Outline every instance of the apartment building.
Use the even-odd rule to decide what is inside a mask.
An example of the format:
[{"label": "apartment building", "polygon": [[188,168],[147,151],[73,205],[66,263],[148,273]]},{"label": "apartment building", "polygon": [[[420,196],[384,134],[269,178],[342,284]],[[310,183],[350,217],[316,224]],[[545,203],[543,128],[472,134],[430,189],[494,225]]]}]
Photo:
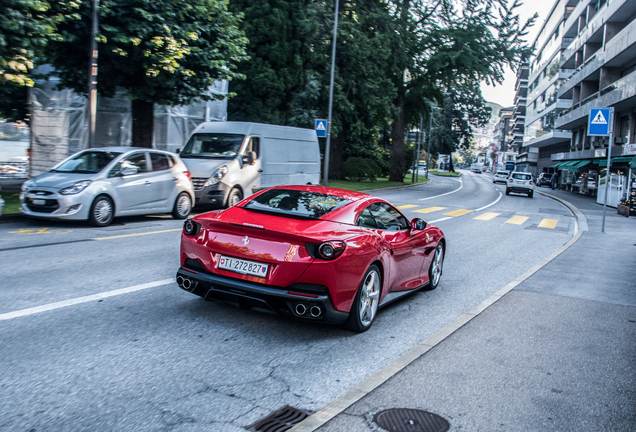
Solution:
[{"label": "apartment building", "polygon": [[502,108],[499,113],[499,119],[494,128],[492,140],[487,154],[495,153],[493,158],[492,171],[494,172],[503,170],[507,170],[511,171],[515,170],[515,152],[510,149],[510,143],[512,140],[514,114],[516,107]]},{"label": "apartment building", "polygon": [[530,172],[535,175],[537,174],[538,147],[523,147],[527,107],[529,67],[529,63],[526,59],[518,67],[515,88],[515,105],[512,114],[512,128],[507,147],[516,154],[513,159],[516,163],[515,170],[519,171]]},{"label": "apartment building", "polygon": [[556,125],[556,120],[561,113],[570,108],[572,103],[570,99],[558,97],[558,90],[574,71],[565,67],[563,63],[563,55],[572,38],[564,38],[565,25],[574,12],[578,0],[557,0],[553,5],[536,38],[533,43],[534,54],[529,60],[528,81],[523,139],[517,158],[526,170],[536,175],[542,172],[554,172],[552,155],[569,150],[572,131]]},{"label": "apartment building", "polygon": [[[561,56],[561,71],[568,71],[568,77],[557,90],[557,99],[570,101],[572,107],[559,113],[555,121],[555,128],[571,132],[568,148],[550,155],[553,163],[557,168],[580,174],[586,173],[604,175],[607,165],[607,149],[611,145],[613,177],[610,183],[618,195],[630,187],[631,168],[636,167],[636,0],[581,0],[572,5],[573,9],[563,24],[563,40],[567,47]],[[608,137],[587,137],[588,116],[591,108],[613,107],[615,112],[613,126],[614,138],[611,144]],[[617,196],[607,200],[610,205],[616,205]]]},{"label": "apartment building", "polygon": [[[607,172],[607,152],[611,144],[612,159],[609,183],[610,191],[607,201],[612,206],[631,197],[636,204],[636,138],[636,0],[556,0],[553,5],[533,44],[534,54],[530,61],[524,136],[521,153],[526,149],[538,149],[536,173],[560,171],[560,188],[597,196],[599,202],[604,201],[604,185]],[[610,143],[608,137],[591,137],[586,134],[590,109],[612,107],[615,113],[613,121],[614,140]]]}]

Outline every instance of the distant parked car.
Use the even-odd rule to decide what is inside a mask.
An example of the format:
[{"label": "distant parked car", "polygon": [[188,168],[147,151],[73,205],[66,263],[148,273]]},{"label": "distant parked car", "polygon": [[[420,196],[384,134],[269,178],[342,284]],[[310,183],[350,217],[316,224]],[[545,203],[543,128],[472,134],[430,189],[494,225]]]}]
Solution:
[{"label": "distant parked car", "polygon": [[171,213],[176,219],[185,219],[191,211],[195,194],[189,172],[178,156],[168,152],[150,149],[126,147],[108,147],[82,151],[71,156],[44,173],[24,183],[20,197],[22,213],[32,217],[53,219],[86,220],[93,226],[105,226],[110,224],[114,217],[146,214]]},{"label": "distant parked car", "polygon": [[498,171],[494,174],[492,182],[495,183],[501,182],[502,183],[506,183],[509,173],[508,171]]},{"label": "distant parked car", "polygon": [[550,187],[551,185],[551,179],[552,173],[548,173],[542,172],[544,173],[540,173],[535,184],[539,187],[543,186],[547,186]]},{"label": "distant parked car", "polygon": [[473,168],[472,167],[471,172],[479,174],[483,173],[482,172],[480,168]]},{"label": "distant parked car", "polygon": [[506,190],[505,192],[508,196],[511,192],[518,193],[525,193],[528,197],[532,198],[534,190],[534,183],[531,174],[526,172],[512,172],[508,178],[506,184]]}]

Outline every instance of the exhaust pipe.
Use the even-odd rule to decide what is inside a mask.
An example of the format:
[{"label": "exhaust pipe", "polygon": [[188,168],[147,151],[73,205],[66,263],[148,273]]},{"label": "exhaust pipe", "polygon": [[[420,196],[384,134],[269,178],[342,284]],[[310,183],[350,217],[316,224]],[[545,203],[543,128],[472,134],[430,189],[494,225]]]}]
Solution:
[{"label": "exhaust pipe", "polygon": [[178,276],[176,279],[177,283],[179,287],[183,287],[184,282],[184,278],[182,276]]},{"label": "exhaust pipe", "polygon": [[192,287],[192,281],[190,279],[186,278],[184,278],[183,283],[183,288],[184,288],[188,290]]},{"label": "exhaust pipe", "polygon": [[295,311],[297,314],[302,316],[303,315],[307,312],[307,309],[305,305],[301,303],[300,303],[295,306]]},{"label": "exhaust pipe", "polygon": [[310,312],[311,316],[315,318],[320,317],[322,313],[322,309],[318,306],[312,306],[310,310]]}]

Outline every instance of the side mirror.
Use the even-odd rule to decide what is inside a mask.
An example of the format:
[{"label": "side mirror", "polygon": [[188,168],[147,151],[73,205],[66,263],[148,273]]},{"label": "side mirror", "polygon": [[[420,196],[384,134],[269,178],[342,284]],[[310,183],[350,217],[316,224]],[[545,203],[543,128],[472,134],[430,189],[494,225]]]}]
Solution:
[{"label": "side mirror", "polygon": [[120,173],[121,176],[128,176],[133,175],[138,173],[138,168],[136,167],[126,167],[121,170]]},{"label": "side mirror", "polygon": [[256,160],[256,153],[253,151],[251,151],[247,153],[247,155],[242,157],[242,159],[243,163],[249,165],[253,165],[255,160]]},{"label": "side mirror", "polygon": [[417,218],[416,218],[411,221],[411,229],[414,230],[422,230],[426,228],[427,224],[424,220]]}]

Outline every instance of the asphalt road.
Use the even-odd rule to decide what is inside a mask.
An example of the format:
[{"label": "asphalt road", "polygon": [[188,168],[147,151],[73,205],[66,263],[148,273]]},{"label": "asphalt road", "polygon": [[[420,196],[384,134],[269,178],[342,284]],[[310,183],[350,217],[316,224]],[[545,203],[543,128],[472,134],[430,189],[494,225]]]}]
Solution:
[{"label": "asphalt road", "polygon": [[364,334],[354,334],[334,326],[314,325],[210,302],[179,289],[173,281],[177,267],[181,221],[160,217],[128,218],[102,230],[75,223],[33,221],[0,225],[0,377],[0,431],[28,430],[243,431],[245,427],[286,404],[314,412],[365,380],[541,261],[568,241],[574,232],[574,218],[559,203],[537,194],[532,199],[519,195],[504,196],[503,185],[492,185],[490,176],[465,172],[461,179],[437,177],[425,185],[376,192],[402,209],[407,217],[420,217],[442,228],[448,239],[448,249],[440,286],[433,292],[418,292],[381,310],[372,328]]}]

